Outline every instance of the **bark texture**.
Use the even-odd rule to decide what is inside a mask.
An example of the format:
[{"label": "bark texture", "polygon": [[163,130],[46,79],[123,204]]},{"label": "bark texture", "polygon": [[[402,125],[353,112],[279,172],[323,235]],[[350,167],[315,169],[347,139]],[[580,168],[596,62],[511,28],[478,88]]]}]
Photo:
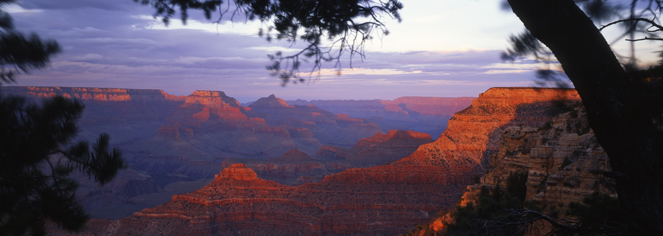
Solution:
[{"label": "bark texture", "polygon": [[532,34],[550,48],[562,65],[565,72],[574,84],[586,107],[590,123],[600,143],[608,155],[616,181],[620,202],[630,216],[630,230],[633,235],[663,235],[663,133],[660,126],[660,95],[645,86],[631,82],[606,41],[593,23],[572,0],[509,0],[512,9]]}]

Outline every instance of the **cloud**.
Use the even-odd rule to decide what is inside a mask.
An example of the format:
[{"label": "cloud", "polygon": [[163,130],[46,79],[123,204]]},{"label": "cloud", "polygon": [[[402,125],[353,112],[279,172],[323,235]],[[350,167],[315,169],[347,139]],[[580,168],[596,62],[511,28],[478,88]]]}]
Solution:
[{"label": "cloud", "polygon": [[[303,72],[302,77],[312,79],[303,85],[281,87],[279,78],[271,76],[265,68],[270,62],[266,55],[280,50],[286,55],[296,53],[304,44],[293,45],[283,41],[268,42],[257,36],[258,29],[266,26],[260,22],[234,23],[223,21],[219,24],[210,23],[198,13],[191,13],[192,17],[185,26],[176,18],[167,27],[159,20],[152,17],[153,9],[128,0],[24,0],[13,12],[17,27],[24,32],[34,32],[45,38],[57,40],[63,48],[63,53],[54,58],[47,69],[18,77],[19,85],[155,88],[184,96],[198,89],[222,90],[239,99],[255,99],[274,93],[283,94],[284,98],[323,99],[393,99],[400,96],[474,96],[492,86],[506,86],[530,83],[534,64],[529,60],[514,65],[502,62],[499,57],[501,47],[489,47],[485,45],[503,44],[506,37],[489,38],[484,31],[470,38],[452,33],[443,36],[437,28],[431,28],[449,17],[437,8],[435,15],[419,16],[407,10],[402,24],[389,23],[392,34],[381,41],[367,42],[365,57],[341,58],[341,76],[337,76],[335,62],[324,63],[319,81]],[[406,9],[432,8],[414,0]],[[301,71],[309,72],[313,63],[302,61]],[[428,31],[416,32],[405,28],[418,28],[418,24],[426,26]],[[466,0],[452,0],[451,5],[465,4]],[[467,45],[455,47],[463,41],[471,42]],[[498,21],[490,25],[500,25]]]},{"label": "cloud", "polygon": [[10,4],[3,7],[3,11],[4,11],[11,14],[23,14],[40,13],[44,11],[40,9],[26,9],[21,6],[17,4]]},{"label": "cloud", "polygon": [[75,61],[97,61],[103,59],[103,56],[99,54],[85,54],[83,55],[76,55],[69,57],[70,60]]},{"label": "cloud", "polygon": [[27,9],[37,9],[60,10],[66,9],[67,10],[76,9],[80,9],[93,8],[107,10],[113,10],[117,11],[122,10],[126,10],[132,7],[136,7],[140,5],[130,0],[125,1],[123,0],[24,0],[19,2],[21,6]]},{"label": "cloud", "polygon": [[519,73],[530,72],[533,70],[490,70],[482,73],[487,74],[496,74],[513,73]]}]

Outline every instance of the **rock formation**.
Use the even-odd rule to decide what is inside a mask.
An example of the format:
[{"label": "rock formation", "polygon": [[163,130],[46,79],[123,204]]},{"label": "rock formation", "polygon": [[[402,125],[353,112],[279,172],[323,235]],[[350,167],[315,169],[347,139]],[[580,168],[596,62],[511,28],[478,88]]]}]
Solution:
[{"label": "rock formation", "polygon": [[471,106],[453,115],[446,130],[435,142],[420,146],[413,154],[396,162],[391,165],[422,165],[455,167],[476,169],[473,173],[483,173],[488,166],[490,156],[498,150],[499,136],[506,127],[517,125],[536,126],[542,125],[564,109],[563,103],[570,104],[580,99],[575,90],[565,89],[506,88],[491,88],[474,100]]},{"label": "rock formation", "polygon": [[224,160],[222,164],[223,168],[226,168],[237,163],[241,163],[256,172],[258,176],[263,179],[272,180],[279,183],[289,185],[297,185],[307,183],[319,182],[327,175],[340,172],[347,169],[354,168],[351,164],[342,160],[317,160],[313,159],[307,154],[296,149],[292,149],[284,154],[280,157],[268,160],[262,160],[238,158]]},{"label": "rock formation", "polygon": [[480,187],[495,188],[499,183],[503,188],[509,173],[528,173],[526,199],[557,207],[563,215],[570,202],[581,202],[583,198],[588,196],[595,191],[606,193],[616,197],[615,183],[613,179],[602,174],[611,171],[607,155],[599,144],[588,124],[583,107],[576,107],[571,111],[561,114],[539,128],[521,127],[509,127],[503,132],[499,152],[494,155],[488,173],[482,177],[479,184],[468,186],[468,191],[464,196],[461,202],[477,201]]},{"label": "rock formation", "polygon": [[401,97],[392,101],[388,100],[315,100],[309,101],[303,100],[287,101],[293,105],[312,105],[332,112],[338,114],[347,114],[353,117],[366,118],[386,130],[411,130],[428,133],[435,139],[443,132],[446,127],[448,119],[455,113],[469,106],[474,98],[468,97],[449,98],[435,97]]},{"label": "rock formation", "polygon": [[273,95],[258,100],[249,107],[243,107],[233,98],[226,96],[224,92],[212,91],[197,91],[185,98],[185,102],[172,111],[166,118],[152,139],[134,143],[131,149],[147,152],[154,156],[171,155],[185,156],[200,160],[211,160],[221,158],[253,158],[264,159],[277,157],[294,148],[313,156],[323,144],[347,146],[376,132],[382,131],[380,127],[365,120],[336,115],[313,106],[291,106]]},{"label": "rock formation", "polygon": [[335,115],[328,111],[324,110],[312,105],[290,105],[285,101],[272,95],[268,97],[261,98],[249,106],[252,110],[252,116],[264,119],[270,126],[284,126],[290,128],[297,128],[296,132],[303,134],[301,141],[310,143],[314,147],[309,150],[302,149],[303,145],[297,146],[312,156],[322,144],[350,147],[356,143],[359,139],[367,137],[377,132],[382,132],[382,130],[378,125],[371,123],[366,119],[358,118],[353,118],[345,114],[341,114]]},{"label": "rock formation", "polygon": [[[197,191],[173,196],[173,200],[165,204],[140,211],[127,218],[91,229],[103,235],[119,235],[152,234],[177,235],[187,234],[204,235],[367,235],[390,235],[427,217],[438,207],[448,203],[444,185],[434,189],[422,188],[428,184],[412,181],[408,183],[397,182],[387,179],[381,182],[374,182],[369,190],[360,183],[361,179],[338,178],[335,174],[318,183],[288,186],[258,178],[255,172],[241,164],[237,163],[221,171],[212,183]],[[426,204],[426,202],[437,202],[437,204]]]},{"label": "rock formation", "polygon": [[[502,132],[499,147],[499,151],[492,156],[489,171],[481,177],[479,183],[467,186],[467,190],[459,201],[457,205],[464,206],[471,202],[478,202],[482,187],[490,190],[499,187],[504,191],[508,176],[512,173],[527,173],[526,192],[526,201],[534,201],[541,206],[545,205],[556,209],[559,213],[558,217],[564,218],[570,202],[581,202],[586,197],[596,191],[617,197],[614,179],[603,174],[611,171],[607,155],[597,141],[586,119],[584,108],[578,105],[570,107],[570,111],[560,114],[538,128],[523,126],[512,126],[507,128]],[[434,232],[442,230],[449,223],[453,220],[450,214],[433,218],[432,223],[425,226],[423,231],[428,230]],[[544,236],[551,228],[542,227],[536,229]]]}]

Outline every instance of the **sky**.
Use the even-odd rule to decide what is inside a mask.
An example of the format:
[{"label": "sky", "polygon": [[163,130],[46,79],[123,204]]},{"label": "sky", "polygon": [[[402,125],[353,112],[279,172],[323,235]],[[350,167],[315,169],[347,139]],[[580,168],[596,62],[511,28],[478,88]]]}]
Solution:
[{"label": "sky", "polygon": [[509,46],[507,40],[510,35],[521,33],[524,27],[514,14],[500,9],[500,0],[403,0],[402,22],[387,18],[383,19],[391,34],[376,38],[366,44],[366,58],[353,58],[351,68],[348,59],[342,60],[342,70],[339,77],[331,64],[324,64],[320,79],[313,79],[303,84],[290,84],[283,87],[279,79],[271,75],[265,68],[269,63],[268,54],[282,50],[286,55],[304,46],[303,42],[296,43],[293,49],[288,42],[268,41],[258,35],[258,30],[270,24],[257,21],[246,21],[239,17],[232,21],[227,17],[219,24],[204,19],[201,12],[192,12],[186,25],[173,18],[168,26],[153,17],[154,9],[128,0],[19,0],[17,4],[3,8],[11,14],[18,29],[27,33],[34,32],[43,38],[57,40],[63,49],[45,69],[19,76],[15,85],[25,86],[99,87],[116,88],[161,89],[170,94],[187,95],[197,90],[220,90],[244,103],[272,94],[285,99],[393,99],[404,96],[475,97],[491,87],[533,86],[534,70],[541,66],[532,60],[521,60],[514,63],[501,61],[499,54]]}]

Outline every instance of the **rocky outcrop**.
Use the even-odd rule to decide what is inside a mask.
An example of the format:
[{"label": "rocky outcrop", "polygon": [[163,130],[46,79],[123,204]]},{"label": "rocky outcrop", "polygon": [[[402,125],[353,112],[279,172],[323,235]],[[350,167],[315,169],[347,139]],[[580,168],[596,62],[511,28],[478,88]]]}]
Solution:
[{"label": "rocky outcrop", "polygon": [[434,138],[438,137],[442,133],[446,127],[448,119],[455,113],[469,106],[474,98],[468,97],[451,98],[433,97],[401,97],[392,101],[388,100],[313,100],[309,101],[303,100],[288,101],[289,104],[296,105],[312,105],[332,112],[338,114],[347,114],[353,117],[366,118],[371,122],[379,125],[386,130],[411,130],[428,133]]},{"label": "rocky outcrop", "polygon": [[380,127],[365,120],[336,115],[313,106],[291,106],[273,95],[259,100],[248,107],[241,106],[238,101],[219,91],[197,91],[185,98],[185,102],[172,111],[166,118],[154,137],[149,140],[132,144],[131,149],[154,156],[169,155],[185,156],[200,160],[210,161],[221,158],[244,158],[265,159],[277,157],[294,148],[313,156],[323,144],[348,146],[360,139],[382,130]]},{"label": "rocky outcrop", "polygon": [[599,144],[588,124],[583,107],[574,107],[571,111],[561,114],[539,128],[521,127],[510,127],[503,132],[499,152],[493,156],[489,172],[481,178],[481,183],[469,186],[468,191],[463,198],[463,202],[478,201],[478,193],[483,186],[491,190],[500,184],[503,188],[509,173],[527,173],[527,192],[526,199],[556,207],[563,215],[570,202],[581,202],[583,198],[588,196],[595,191],[607,193],[616,198],[615,180],[602,174],[611,171],[607,155]]},{"label": "rocky outcrop", "polygon": [[290,105],[284,100],[280,98],[278,98],[273,94],[269,95],[271,96],[261,98],[256,101],[249,106],[252,108],[276,108],[287,107],[294,108],[294,107]]},{"label": "rocky outcrop", "polygon": [[397,161],[392,165],[419,165],[442,166],[470,168],[476,169],[475,173],[484,173],[489,164],[490,158],[497,151],[501,133],[507,127],[516,125],[539,126],[550,120],[564,109],[564,103],[568,104],[576,101],[580,98],[575,91],[570,89],[503,88],[491,88],[473,101],[471,106],[457,113],[450,119],[448,128],[435,142],[420,146],[412,155]]},{"label": "rocky outcrop", "polygon": [[[488,172],[479,179],[479,183],[467,186],[467,190],[459,201],[457,205],[464,206],[471,202],[475,203],[479,201],[482,187],[490,191],[499,187],[505,192],[507,179],[512,173],[527,174],[525,201],[532,201],[542,206],[548,206],[557,211],[559,217],[564,218],[570,202],[579,202],[596,191],[616,197],[615,180],[611,177],[604,174],[611,171],[607,155],[596,139],[586,119],[585,108],[579,105],[570,106],[568,111],[558,115],[548,122],[537,128],[525,126],[512,126],[507,128],[502,132],[499,147],[499,151],[492,156]],[[437,232],[444,229],[453,219],[449,213],[432,219],[431,224],[424,226],[422,231]],[[552,229],[549,224],[541,224],[533,235],[543,235]]]},{"label": "rocky outcrop", "polygon": [[305,149],[303,145],[297,147],[312,156],[319,149],[322,144],[350,147],[360,139],[368,137],[377,132],[383,131],[379,126],[370,122],[366,119],[358,118],[353,118],[345,114],[335,115],[328,111],[324,110],[312,105],[290,105],[285,101],[272,95],[268,97],[261,98],[250,105],[252,117],[263,118],[270,126],[284,126],[288,128],[296,128],[311,133],[312,136],[301,137],[298,141],[309,144],[313,148]]},{"label": "rocky outcrop", "polygon": [[436,207],[425,202],[438,202],[438,206],[443,205],[448,197],[443,186],[434,189],[422,188],[423,183],[394,181],[388,180],[374,184],[370,189],[358,184],[357,179],[340,179],[334,175],[318,183],[295,186],[288,186],[257,178],[251,169],[247,168],[242,164],[234,164],[222,171],[212,183],[193,193],[174,195],[172,201],[165,204],[140,211],[129,217],[97,227],[103,229],[102,235],[151,234],[180,235],[184,234],[215,235],[258,235],[262,234],[277,235],[390,235],[427,217],[434,212]]}]

